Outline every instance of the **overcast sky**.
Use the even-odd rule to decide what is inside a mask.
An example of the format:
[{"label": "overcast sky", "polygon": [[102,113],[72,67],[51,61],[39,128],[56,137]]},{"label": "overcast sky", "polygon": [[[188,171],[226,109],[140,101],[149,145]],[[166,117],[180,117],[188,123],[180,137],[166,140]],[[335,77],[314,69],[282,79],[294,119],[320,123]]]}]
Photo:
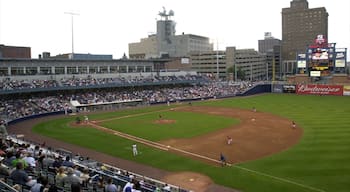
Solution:
[{"label": "overcast sky", "polygon": [[[264,38],[264,32],[271,32],[274,37],[281,39],[281,14],[282,8],[289,7],[291,0],[217,0],[213,1],[185,0],[74,0],[0,0],[0,44],[31,47],[33,59],[46,50],[53,55],[72,52],[71,29],[71,16],[64,12],[70,12],[79,13],[74,18],[74,53],[112,54],[115,59],[120,58],[124,53],[128,54],[128,43],[137,42],[151,33],[156,32],[156,19],[159,19],[158,13],[164,8],[173,10],[176,14],[171,18],[177,22],[176,28],[177,34],[188,33],[209,37],[211,41],[219,44],[219,49],[223,49],[227,46],[235,46],[239,48],[258,48],[258,40]],[[350,0],[308,0],[310,9],[325,6],[329,14],[329,41],[337,43],[338,48],[350,47]]]}]

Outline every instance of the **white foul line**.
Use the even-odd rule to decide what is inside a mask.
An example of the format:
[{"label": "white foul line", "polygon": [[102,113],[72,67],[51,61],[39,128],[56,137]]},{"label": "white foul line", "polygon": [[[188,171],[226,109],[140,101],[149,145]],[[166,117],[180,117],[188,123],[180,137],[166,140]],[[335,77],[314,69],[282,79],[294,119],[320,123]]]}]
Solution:
[{"label": "white foul line", "polygon": [[286,179],[285,179],[271,175],[264,173],[256,171],[246,168],[236,165],[233,165],[233,167],[244,170],[250,172],[260,175],[272,178],[278,180],[288,183],[292,184],[305,188],[315,191],[321,192],[325,192],[324,190],[313,187],[306,185],[302,184]]}]

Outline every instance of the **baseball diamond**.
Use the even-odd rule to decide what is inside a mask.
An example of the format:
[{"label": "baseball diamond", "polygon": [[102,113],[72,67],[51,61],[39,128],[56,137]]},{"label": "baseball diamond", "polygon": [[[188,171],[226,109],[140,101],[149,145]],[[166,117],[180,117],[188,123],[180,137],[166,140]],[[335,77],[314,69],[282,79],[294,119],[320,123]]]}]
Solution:
[{"label": "baseball diamond", "polygon": [[[331,188],[337,188],[341,191],[346,191],[347,184],[335,179],[330,179],[321,173],[328,170],[327,164],[332,163],[334,168],[339,167],[338,172],[346,173],[345,164],[337,163],[339,158],[347,158],[344,152],[347,141],[344,137],[348,131],[345,126],[349,120],[344,117],[349,108],[344,108],[348,102],[349,97],[323,96],[307,96],[284,94],[268,94],[250,97],[240,97],[236,98],[203,102],[195,102],[192,106],[184,105],[170,106],[169,108],[155,107],[123,110],[104,114],[89,114],[89,125],[73,126],[75,118],[64,116],[49,117],[50,121],[45,121],[38,119],[10,126],[10,133],[24,134],[26,139],[44,142],[53,147],[58,146],[92,157],[97,160],[134,171],[176,185],[197,191],[235,191],[228,188],[234,188],[240,191],[255,191],[265,185],[270,185],[259,191],[279,191],[282,187],[286,191],[332,191]],[[202,115],[206,124],[212,123],[219,125],[227,119],[237,119],[240,123],[221,127],[190,137],[171,137],[170,130],[174,128],[192,112],[197,126],[201,125],[195,114]],[[152,131],[152,126],[164,126],[160,129],[169,129],[169,135],[165,137],[146,136],[150,131],[143,132],[141,128],[135,127],[135,118]],[[130,145],[136,141],[142,154],[132,158]],[[229,166],[220,167],[219,154],[223,153]],[[159,120],[160,111],[164,120],[173,120],[172,123],[153,123]],[[331,150],[334,155],[331,157],[317,151]],[[57,135],[57,125],[65,125],[60,127],[60,131],[67,131],[65,135]],[[232,137],[232,145],[227,145],[227,136]],[[318,177],[305,177],[311,173],[319,175]],[[27,127],[34,125],[34,133]],[[123,127],[128,123],[132,124],[131,128]],[[219,189],[217,184],[229,187]],[[89,139],[91,133],[95,135],[93,140]],[[256,107],[256,112],[251,110],[252,105]],[[151,168],[147,166],[162,168],[162,170]],[[291,122],[295,122],[296,128],[292,127]],[[77,138],[84,138],[89,144]],[[184,134],[192,134],[183,129]],[[119,135],[128,139],[118,139]],[[98,133],[104,128],[105,133]],[[134,132],[140,128],[140,133]],[[339,135],[342,131],[344,136]],[[76,135],[66,136],[73,133]],[[225,119],[216,120],[221,117]],[[110,126],[113,123],[116,127]],[[54,135],[55,139],[50,138]]]}]

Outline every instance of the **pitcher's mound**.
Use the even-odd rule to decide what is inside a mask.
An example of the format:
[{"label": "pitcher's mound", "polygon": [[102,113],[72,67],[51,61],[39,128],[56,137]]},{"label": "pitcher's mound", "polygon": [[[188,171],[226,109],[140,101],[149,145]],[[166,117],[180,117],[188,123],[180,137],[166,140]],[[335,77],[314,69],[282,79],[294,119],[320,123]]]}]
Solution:
[{"label": "pitcher's mound", "polygon": [[183,188],[188,189],[195,191],[204,191],[213,183],[211,179],[207,176],[198,173],[190,172],[177,172],[179,173],[175,173],[167,175],[161,179],[164,182],[179,186]]}]

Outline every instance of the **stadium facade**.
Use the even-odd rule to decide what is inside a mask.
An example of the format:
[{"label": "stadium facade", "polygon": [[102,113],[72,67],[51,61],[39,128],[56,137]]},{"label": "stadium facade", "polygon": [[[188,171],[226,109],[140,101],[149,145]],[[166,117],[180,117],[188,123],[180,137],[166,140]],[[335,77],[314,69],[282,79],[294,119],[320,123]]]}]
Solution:
[{"label": "stadium facade", "polygon": [[27,76],[48,75],[52,76],[59,75],[74,75],[83,74],[88,75],[95,74],[93,75],[102,74],[114,74],[133,73],[158,72],[163,69],[165,64],[168,60],[164,59],[142,60],[129,60],[124,59],[116,60],[86,60],[54,59],[0,59],[0,77]]}]

